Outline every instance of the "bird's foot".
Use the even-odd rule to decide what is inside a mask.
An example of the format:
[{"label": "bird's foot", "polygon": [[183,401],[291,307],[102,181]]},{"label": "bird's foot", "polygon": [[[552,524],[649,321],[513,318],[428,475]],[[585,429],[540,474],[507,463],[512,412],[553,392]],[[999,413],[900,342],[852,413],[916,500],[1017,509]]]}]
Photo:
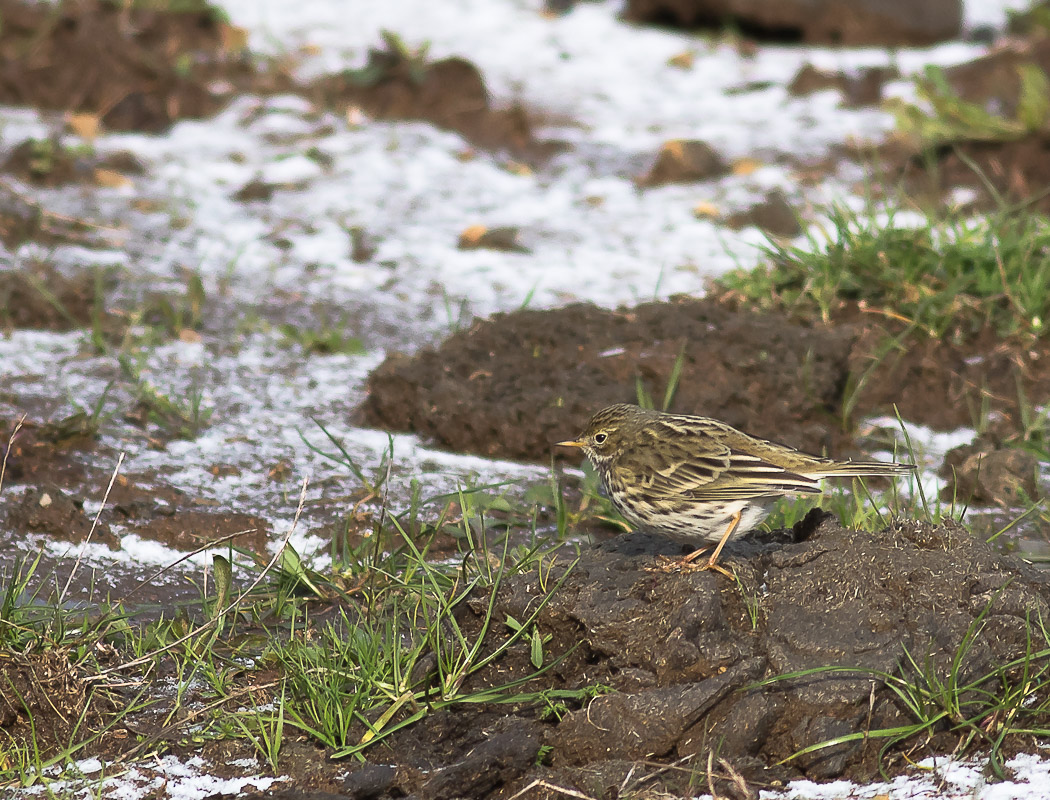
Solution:
[{"label": "bird's foot", "polygon": [[649,572],[669,574],[683,574],[713,570],[731,579],[735,579],[735,575],[719,564],[708,559],[698,563],[688,557],[682,558],[672,558],[665,556],[657,556],[658,563],[652,566],[646,567],[645,570]]}]

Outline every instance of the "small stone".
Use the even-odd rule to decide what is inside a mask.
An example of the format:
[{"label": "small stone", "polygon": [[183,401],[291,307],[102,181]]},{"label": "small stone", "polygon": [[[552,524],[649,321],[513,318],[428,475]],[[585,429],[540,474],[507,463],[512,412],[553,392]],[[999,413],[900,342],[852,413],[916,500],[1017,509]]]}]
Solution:
[{"label": "small stone", "polygon": [[530,251],[517,241],[519,228],[508,226],[489,228],[483,225],[471,225],[459,235],[458,246],[460,250],[489,249],[508,252],[527,253]]},{"label": "small stone", "polygon": [[[1003,448],[999,450],[971,452],[957,465],[948,476],[950,483],[942,491],[942,498],[946,500],[955,499],[962,502],[991,503],[1003,506],[1012,506],[1023,500],[1035,500],[1042,495],[1037,480],[1039,461],[1033,454],[1018,448]],[[951,459],[951,452],[945,458],[946,465]]]},{"label": "small stone", "polygon": [[796,213],[789,203],[784,193],[779,190],[773,190],[759,203],[746,211],[731,216],[726,219],[726,224],[735,229],[753,226],[767,233],[778,236],[791,237],[797,236],[803,230]]},{"label": "small stone", "polygon": [[713,148],[704,141],[677,139],[664,142],[649,172],[638,180],[640,186],[656,186],[672,183],[681,183],[699,181],[723,176],[729,172],[729,167]]},{"label": "small stone", "polygon": [[789,94],[797,97],[810,95],[818,91],[833,89],[842,91],[846,89],[847,79],[843,74],[819,69],[812,64],[806,63],[797,73],[787,87]]}]

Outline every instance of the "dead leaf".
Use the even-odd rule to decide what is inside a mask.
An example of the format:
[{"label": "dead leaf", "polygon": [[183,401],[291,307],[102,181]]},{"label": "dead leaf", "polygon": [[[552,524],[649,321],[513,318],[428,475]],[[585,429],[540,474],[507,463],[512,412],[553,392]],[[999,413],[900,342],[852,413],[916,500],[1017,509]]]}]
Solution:
[{"label": "dead leaf", "polygon": [[666,63],[670,66],[685,70],[690,70],[693,66],[695,58],[695,52],[691,50],[674,55]]},{"label": "dead leaf", "polygon": [[750,158],[741,158],[733,163],[732,169],[732,173],[739,176],[744,176],[751,175],[763,166],[762,162],[756,159]]},{"label": "dead leaf", "polygon": [[71,131],[85,140],[92,141],[99,135],[101,127],[100,116],[93,113],[86,112],[82,113],[72,113],[67,115],[65,119],[66,125]]},{"label": "dead leaf", "polygon": [[694,205],[692,211],[694,216],[701,219],[706,219],[717,218],[720,214],[720,210],[717,205],[708,201],[701,201]]},{"label": "dead leaf", "polygon": [[120,188],[132,185],[132,181],[126,176],[118,172],[111,170],[97,167],[94,171],[94,180],[97,185],[108,188]]}]

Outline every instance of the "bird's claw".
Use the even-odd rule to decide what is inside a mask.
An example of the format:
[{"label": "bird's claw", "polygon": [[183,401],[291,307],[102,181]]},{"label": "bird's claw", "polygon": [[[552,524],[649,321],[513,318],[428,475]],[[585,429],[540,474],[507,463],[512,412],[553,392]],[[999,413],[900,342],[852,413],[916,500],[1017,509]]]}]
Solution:
[{"label": "bird's claw", "polygon": [[664,556],[658,556],[658,564],[644,568],[649,572],[671,574],[683,574],[713,570],[731,579],[736,579],[734,574],[716,562],[705,560],[699,563],[688,559],[677,559]]}]

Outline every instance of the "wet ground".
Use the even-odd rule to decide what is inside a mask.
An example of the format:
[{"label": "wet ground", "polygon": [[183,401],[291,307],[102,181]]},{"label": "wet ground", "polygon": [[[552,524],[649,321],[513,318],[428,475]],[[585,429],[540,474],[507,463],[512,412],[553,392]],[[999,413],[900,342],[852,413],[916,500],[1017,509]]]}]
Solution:
[{"label": "wet ground", "polygon": [[[890,141],[875,168],[843,131],[852,124],[879,136],[889,123],[875,106],[894,76],[839,66],[820,78],[848,95],[849,111],[788,83],[809,59],[744,37],[702,43],[737,68],[709,134],[723,152],[699,168],[699,148],[658,147],[691,127],[652,101],[650,121],[625,108],[622,131],[600,114],[598,100],[536,102],[537,86],[484,71],[498,54],[485,45],[474,61],[444,52],[459,33],[441,33],[433,57],[405,28],[356,46],[354,66],[288,42],[265,56],[248,48],[248,32],[209,10],[174,16],[82,2],[47,9],[0,3],[1,102],[39,110],[7,109],[0,174],[0,447],[0,565],[41,553],[42,586],[70,581],[76,602],[120,598],[147,618],[199,597],[206,553],[156,578],[158,569],[211,542],[243,563],[268,558],[291,524],[304,477],[310,480],[292,544],[320,570],[345,543],[361,544],[391,509],[475,483],[508,483],[508,497],[550,529],[556,513],[529,491],[556,478],[576,497],[582,478],[550,444],[576,434],[596,408],[647,394],[659,401],[674,381],[671,409],[703,413],[792,445],[843,456],[892,450],[899,434],[863,421],[892,413],[940,432],[982,427],[982,438],[964,452],[919,454],[947,496],[963,494],[1009,518],[1018,494],[1040,495],[1037,458],[1002,446],[1024,432],[1028,409],[1050,403],[1050,360],[1045,339],[1004,339],[982,329],[940,340],[917,334],[886,355],[904,327],[844,304],[828,321],[756,311],[709,285],[718,272],[756,257],[749,246],[828,197],[864,189],[871,168],[924,201],[952,206],[965,186],[975,209],[1006,201],[1045,204],[1045,135],[945,146],[926,159]],[[958,528],[905,521],[868,535],[813,516],[793,531],[765,532],[728,553],[737,582],[715,575],[646,572],[656,553],[678,554],[672,544],[591,522],[575,538],[598,534],[537,622],[557,663],[537,687],[580,693],[555,711],[499,706],[436,714],[370,751],[366,763],[337,761],[308,737],[288,737],[278,787],[355,797],[558,796],[552,785],[593,797],[636,791],[740,793],[739,785],[776,788],[795,778],[868,780],[959,744],[942,728],[879,759],[880,742],[850,742],[780,764],[799,749],[840,735],[907,723],[900,704],[861,673],[755,686],[764,677],[835,663],[864,670],[892,670],[906,651],[942,675],[979,618],[982,631],[955,666],[975,678],[1024,653],[1026,614],[1046,612],[1045,576]],[[194,743],[155,711],[135,714],[77,756],[132,761],[143,739],[228,781],[216,793],[263,789],[255,749],[238,742]],[[4,677],[60,742],[73,718],[95,727],[134,690],[100,696],[66,658],[29,654],[0,660]],[[603,6],[583,3],[572,18],[535,13],[525,22],[566,38],[542,69],[588,59],[568,52],[577,24],[606,25],[660,52],[660,90],[674,96],[701,39],[623,24]],[[963,64],[947,74],[963,95],[1010,109],[1020,87]],[[497,614],[522,617],[535,601],[535,585],[522,577],[500,587]],[[783,137],[761,138],[771,87],[785,95]],[[0,730],[22,737],[28,719],[6,692]],[[499,680],[529,673],[530,653],[515,648],[499,664]],[[1048,540],[1045,517],[1031,516],[1020,543],[1034,552]],[[468,631],[487,601],[477,596],[460,613]],[[696,765],[716,740],[719,759],[709,773]],[[165,773],[136,766],[140,788]],[[433,554],[455,554],[458,541],[445,535]],[[904,59],[964,61],[948,52]],[[1027,46],[1041,64],[1045,43],[1035,37]],[[569,567],[566,553],[551,568],[555,581]],[[1034,742],[1019,739],[1006,750],[1031,752]],[[624,80],[602,75],[610,93]]]}]

